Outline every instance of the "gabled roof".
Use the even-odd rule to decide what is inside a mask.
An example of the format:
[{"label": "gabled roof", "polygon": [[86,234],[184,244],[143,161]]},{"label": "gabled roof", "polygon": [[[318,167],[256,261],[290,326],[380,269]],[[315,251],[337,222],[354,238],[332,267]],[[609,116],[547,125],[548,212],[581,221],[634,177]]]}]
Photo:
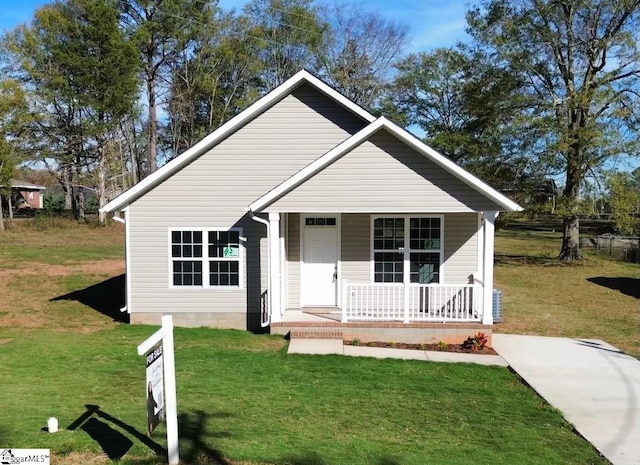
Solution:
[{"label": "gabled roof", "polygon": [[384,129],[401,141],[410,146],[424,156],[503,208],[507,211],[521,211],[522,207],[488,185],[427,145],[405,130],[383,117],[382,116],[331,150],[249,205],[248,209],[256,213],[295,188],[321,171],[335,161],[365,141],[378,131]]},{"label": "gabled roof", "polygon": [[104,206],[100,210],[104,212],[110,212],[120,210],[133,202],[150,190],[199,157],[211,147],[218,143],[288,95],[296,88],[306,83],[310,85],[369,123],[375,120],[374,116],[305,70],[302,70],[233,118],[182,154],[171,161]]},{"label": "gabled roof", "polygon": [[14,188],[19,188],[35,190],[45,190],[46,188],[47,187],[38,185],[25,181],[17,180],[13,179],[11,181],[11,186]]}]

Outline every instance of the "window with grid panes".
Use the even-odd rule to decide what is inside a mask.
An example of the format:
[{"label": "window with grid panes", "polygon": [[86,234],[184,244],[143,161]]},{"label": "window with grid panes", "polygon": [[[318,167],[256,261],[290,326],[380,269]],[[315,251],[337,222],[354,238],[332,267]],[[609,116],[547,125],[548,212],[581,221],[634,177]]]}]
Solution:
[{"label": "window with grid panes", "polygon": [[376,218],[374,221],[373,241],[374,255],[374,282],[394,283],[403,282],[404,266],[403,250],[404,246],[404,218]]},{"label": "window with grid panes", "polygon": [[410,282],[424,284],[439,282],[440,250],[441,218],[427,217],[414,218],[409,218],[409,238]]},{"label": "window with grid panes", "polygon": [[241,255],[240,250],[240,230],[211,230],[207,231],[197,230],[176,230],[170,232],[171,242],[171,252],[172,282],[174,286],[213,287],[236,287],[240,286]]},{"label": "window with grid panes", "polygon": [[208,231],[209,278],[209,284],[212,286],[239,286],[240,260],[240,244],[239,231]]},{"label": "window with grid panes", "polygon": [[203,274],[202,261],[203,250],[202,243],[202,231],[171,231],[171,238],[172,276],[174,286],[202,286],[203,283],[202,278]]},{"label": "window with grid panes", "polygon": [[438,217],[420,217],[405,216],[401,217],[386,217],[374,218],[372,236],[373,244],[374,282],[388,282],[403,283],[406,277],[408,282],[425,284],[439,282],[440,277],[442,220]]}]

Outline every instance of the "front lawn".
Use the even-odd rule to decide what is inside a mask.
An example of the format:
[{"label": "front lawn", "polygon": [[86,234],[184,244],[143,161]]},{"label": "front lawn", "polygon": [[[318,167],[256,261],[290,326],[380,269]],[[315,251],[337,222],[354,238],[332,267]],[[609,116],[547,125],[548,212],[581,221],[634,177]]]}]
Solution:
[{"label": "front lawn", "polygon": [[[536,464],[607,464],[588,443],[574,433],[562,416],[537,396],[507,369],[472,365],[325,356],[286,355],[287,341],[275,336],[256,336],[240,331],[177,328],[176,353],[181,456],[185,464],[286,465]],[[25,222],[0,235],[0,360],[1,374],[0,447],[52,449],[55,465],[79,465],[113,463],[144,465],[162,463],[165,444],[162,428],[150,438],[146,438],[144,358],[137,355],[136,347],[157,329],[149,326],[130,326],[113,320],[120,315],[106,310],[122,297],[114,291],[124,270],[122,224],[101,228],[73,225],[35,230]],[[549,266],[503,252],[508,245],[521,255],[531,241],[525,237],[499,239],[498,281],[505,292],[505,330],[515,323],[518,309],[532,304],[524,293],[541,269],[561,273],[555,279],[572,280],[577,268]],[[58,417],[62,431],[51,435],[41,431],[50,416]],[[580,319],[559,311],[557,327],[569,327]],[[614,338],[625,336],[621,322],[608,341],[626,347]],[[582,328],[573,328],[584,337],[601,337]],[[577,311],[565,300],[566,312]],[[581,286],[591,287],[590,281],[580,281]]]},{"label": "front lawn", "polygon": [[[338,356],[286,356],[286,342],[275,336],[255,336],[243,332],[205,329],[176,329],[176,356],[182,456],[186,463],[226,463],[223,459],[235,464],[416,464],[516,464],[607,464],[589,444],[575,434],[563,418],[506,369],[471,365],[354,358]],[[58,456],[80,451],[86,457],[105,453],[125,464],[159,463],[153,452],[166,446],[162,429],[149,440],[145,437],[144,358],[136,355],[136,346],[156,329],[151,327],[122,325],[90,334],[44,330],[34,331],[26,337],[12,336],[0,348],[0,363],[3,368],[3,406],[0,417],[2,443],[14,448],[50,448]],[[57,416],[64,431],[49,435],[40,431],[50,416]],[[76,421],[86,410],[86,405],[99,406],[99,412],[82,424]],[[55,463],[64,463],[64,457],[58,457]]]}]

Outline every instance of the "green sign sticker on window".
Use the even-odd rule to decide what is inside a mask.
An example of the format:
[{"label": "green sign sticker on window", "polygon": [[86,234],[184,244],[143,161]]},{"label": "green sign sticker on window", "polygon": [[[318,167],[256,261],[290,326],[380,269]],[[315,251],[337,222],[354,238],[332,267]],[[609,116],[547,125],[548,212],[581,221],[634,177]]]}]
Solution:
[{"label": "green sign sticker on window", "polygon": [[238,258],[239,256],[239,247],[235,246],[236,247],[230,246],[224,247],[222,255],[226,258]]}]

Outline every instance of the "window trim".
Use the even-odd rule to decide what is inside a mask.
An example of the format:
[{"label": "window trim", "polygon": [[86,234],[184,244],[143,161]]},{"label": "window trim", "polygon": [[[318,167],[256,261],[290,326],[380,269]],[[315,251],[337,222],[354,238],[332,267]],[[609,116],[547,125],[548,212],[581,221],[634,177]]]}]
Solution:
[{"label": "window trim", "polygon": [[[372,214],[370,218],[370,231],[369,235],[370,241],[370,269],[369,278],[371,283],[376,284],[375,279],[375,255],[376,251],[380,252],[380,250],[374,249],[374,224],[376,219],[385,218],[404,218],[404,235],[405,245],[403,253],[403,282],[394,284],[420,285],[425,284],[413,283],[410,282],[410,256],[411,252],[418,253],[418,252],[439,253],[439,268],[438,273],[439,279],[437,283],[430,284],[442,284],[445,282],[444,277],[444,240],[445,242],[444,232],[445,228],[444,224],[445,214]],[[440,219],[440,245],[439,249],[427,250],[413,250],[409,248],[410,232],[410,218],[436,218]]]},{"label": "window trim", "polygon": [[[212,228],[192,227],[184,226],[186,227],[172,227],[168,228],[167,240],[168,270],[168,287],[171,289],[184,289],[191,290],[202,289],[233,290],[244,289],[244,277],[245,245],[246,239],[243,235],[243,227],[238,227],[224,228],[216,227]],[[231,258],[217,257],[209,257],[209,251],[208,232],[231,232],[236,230],[239,235],[239,255],[237,259],[238,265],[238,285],[210,285],[210,261],[237,261]],[[172,257],[172,233],[188,231],[194,232],[198,231],[202,233],[202,248],[203,252],[202,257],[189,257],[191,260],[186,260],[182,257]],[[173,282],[173,265],[174,261],[202,261],[202,285],[175,285]]]}]

